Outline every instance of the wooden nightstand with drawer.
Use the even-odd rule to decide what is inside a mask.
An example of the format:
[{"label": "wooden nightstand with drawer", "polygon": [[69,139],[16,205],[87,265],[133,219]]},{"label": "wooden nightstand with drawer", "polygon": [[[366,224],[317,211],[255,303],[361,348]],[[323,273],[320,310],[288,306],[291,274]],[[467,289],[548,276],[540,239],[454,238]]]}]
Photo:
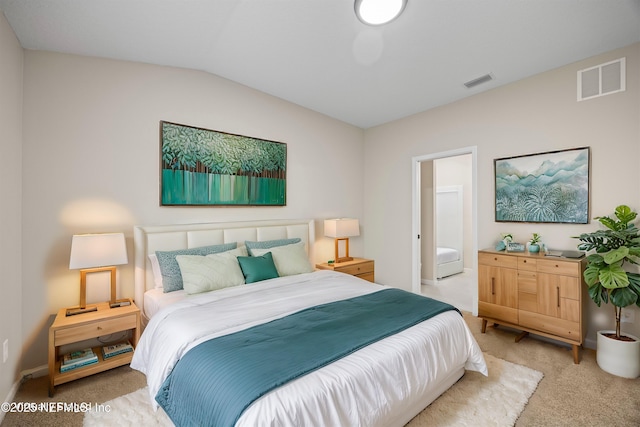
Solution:
[{"label": "wooden nightstand with drawer", "polygon": [[61,360],[60,347],[112,334],[131,331],[130,342],[135,349],[140,337],[140,311],[131,300],[130,306],[110,308],[108,302],[89,305],[96,307],[96,311],[70,316],[66,316],[66,309],[60,310],[49,330],[48,364],[49,370],[49,396],[53,397],[55,386],[124,365],[129,364],[133,356],[132,352],[120,354],[105,360],[102,356],[101,346],[93,347],[94,352],[98,358],[98,362],[62,373],[60,372]]},{"label": "wooden nightstand with drawer", "polygon": [[327,270],[331,270],[348,274],[358,277],[371,282],[374,282],[374,261],[372,260],[359,258],[355,258],[351,261],[347,261],[335,264],[336,263],[328,264],[329,263],[316,264],[316,269]]}]

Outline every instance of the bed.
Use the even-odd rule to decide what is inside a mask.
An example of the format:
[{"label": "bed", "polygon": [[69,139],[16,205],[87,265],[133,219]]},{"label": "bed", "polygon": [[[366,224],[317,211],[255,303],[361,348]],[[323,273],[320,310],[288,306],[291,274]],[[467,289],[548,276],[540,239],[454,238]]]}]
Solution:
[{"label": "bed", "polygon": [[[259,347],[250,347],[252,351],[236,352],[247,342],[261,346],[273,339],[272,328],[278,325],[289,336],[309,341],[299,348],[304,361],[333,352],[333,344],[319,345],[313,326],[328,322],[324,329],[341,330],[342,326],[358,336],[352,339],[328,338],[340,342],[340,357],[320,360],[313,366],[262,391],[251,391],[254,395],[227,425],[246,426],[327,426],[403,426],[458,380],[466,369],[488,374],[482,353],[459,312],[434,305],[434,315],[428,320],[413,319],[411,324],[372,339],[365,337],[370,319],[341,321],[353,309],[371,311],[366,304],[385,302],[389,309],[398,304],[431,304],[426,298],[393,288],[371,283],[350,275],[324,270],[286,271],[283,255],[290,261],[294,245],[298,254],[302,247],[310,267],[314,258],[315,225],[313,220],[293,220],[134,227],[135,265],[135,301],[142,310],[146,325],[130,366],[146,374],[150,401],[156,407],[161,406],[177,425],[196,425],[207,419],[210,425],[224,425],[210,420],[218,415],[217,402],[207,393],[225,389],[224,395],[247,394],[254,385],[244,387],[246,381],[280,374],[288,369],[289,356],[299,351],[286,341],[278,345],[285,356],[270,356]],[[211,245],[237,244],[239,250],[246,250],[251,242],[296,242],[266,249],[251,249],[256,258],[272,257],[282,276],[190,295],[186,290],[189,270],[183,269],[184,289],[162,293],[157,282],[157,267],[152,255],[176,250],[195,249]],[[212,346],[233,350],[236,371],[226,367],[214,379],[225,377],[225,384],[215,386],[206,375],[221,362],[209,358]],[[199,372],[185,371],[191,360],[206,357]],[[263,358],[278,368],[251,371]],[[430,310],[416,305],[416,313]],[[248,259],[241,255],[238,260],[242,265]],[[200,258],[181,256],[181,261]],[[254,333],[250,339],[240,335]]]},{"label": "bed", "polygon": [[437,188],[436,195],[436,253],[437,279],[441,279],[464,271],[463,249],[464,245],[463,236],[463,199],[462,194],[463,188],[460,184],[451,186],[442,186]]},{"label": "bed", "polygon": [[459,273],[463,272],[464,268],[461,251],[455,248],[438,246],[436,249],[437,263],[437,278],[440,279]]}]

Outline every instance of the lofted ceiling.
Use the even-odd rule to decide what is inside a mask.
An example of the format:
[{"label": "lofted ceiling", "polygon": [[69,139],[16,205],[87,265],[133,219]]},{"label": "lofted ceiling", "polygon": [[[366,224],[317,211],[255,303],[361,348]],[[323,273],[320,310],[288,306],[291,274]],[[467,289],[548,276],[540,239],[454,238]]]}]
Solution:
[{"label": "lofted ceiling", "polygon": [[[367,128],[407,116],[598,54],[640,41],[640,0],[409,0],[403,14],[389,25],[374,27],[364,25],[355,17],[353,0],[0,0],[0,7],[24,48],[117,59],[201,70],[220,76],[362,128]],[[470,90],[463,83],[490,73],[494,79]]]}]

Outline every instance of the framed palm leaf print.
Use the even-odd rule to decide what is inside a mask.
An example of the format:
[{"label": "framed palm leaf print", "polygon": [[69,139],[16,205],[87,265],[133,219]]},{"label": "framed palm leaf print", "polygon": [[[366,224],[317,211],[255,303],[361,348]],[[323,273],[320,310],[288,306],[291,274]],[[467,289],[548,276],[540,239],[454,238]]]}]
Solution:
[{"label": "framed palm leaf print", "polygon": [[504,158],[494,160],[495,182],[495,221],[500,222],[565,223],[587,224],[589,220],[590,147],[579,148]]}]

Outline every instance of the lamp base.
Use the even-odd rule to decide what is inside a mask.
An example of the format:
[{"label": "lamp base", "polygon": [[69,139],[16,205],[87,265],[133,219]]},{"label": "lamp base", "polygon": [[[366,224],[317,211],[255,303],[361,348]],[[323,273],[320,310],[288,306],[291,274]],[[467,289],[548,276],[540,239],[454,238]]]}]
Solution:
[{"label": "lamp base", "polygon": [[[335,238],[335,256],[334,260],[335,264],[354,260],[352,259],[354,258],[349,256],[349,238]],[[344,240],[345,244],[345,256],[340,258],[339,253],[339,242]]]},{"label": "lamp base", "polygon": [[82,307],[68,308],[66,311],[66,317],[70,316],[87,313],[97,311],[97,307],[93,306],[95,307],[90,307],[80,308]]}]

